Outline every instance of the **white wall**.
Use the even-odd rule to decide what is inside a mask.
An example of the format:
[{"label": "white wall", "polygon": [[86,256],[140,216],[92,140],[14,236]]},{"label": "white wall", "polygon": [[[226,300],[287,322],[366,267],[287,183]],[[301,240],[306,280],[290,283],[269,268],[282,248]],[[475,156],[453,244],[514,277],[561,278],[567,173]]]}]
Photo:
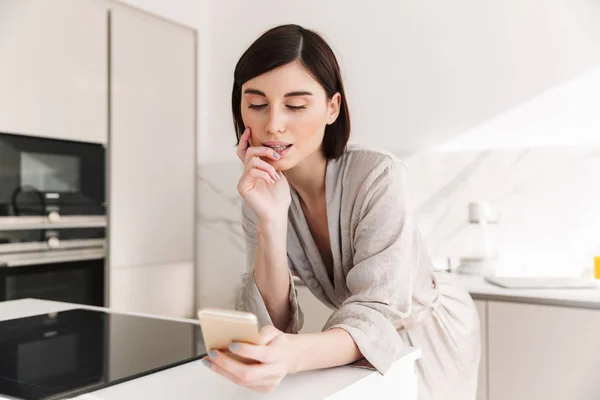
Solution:
[{"label": "white wall", "polygon": [[327,38],[340,59],[346,83],[353,122],[353,139],[400,152],[409,152],[440,144],[564,82],[574,79],[600,65],[600,2],[589,0],[457,0],[453,1],[385,0],[366,2],[340,0],[291,2],[275,0],[125,0],[132,4],[196,27],[200,35],[199,88],[199,160],[203,162],[235,161],[230,102],[233,69],[238,58],[251,42],[266,29],[282,23],[294,22],[319,31]]},{"label": "white wall", "polygon": [[600,67],[549,90],[519,105],[505,113],[491,119],[459,136],[431,149],[434,152],[449,151],[479,150],[522,147],[566,146],[600,144]]},{"label": "white wall", "polygon": [[488,202],[499,217],[498,223],[489,227],[488,237],[492,248],[500,257],[496,272],[501,275],[589,276],[593,265],[593,256],[597,254],[600,235],[600,185],[600,146],[536,146],[529,147],[501,148],[490,150],[426,151],[406,158],[411,183],[410,195],[417,214],[420,229],[429,253],[438,260],[450,258],[458,266],[460,258],[472,255],[472,251],[481,248],[481,232],[468,223],[468,202]]}]

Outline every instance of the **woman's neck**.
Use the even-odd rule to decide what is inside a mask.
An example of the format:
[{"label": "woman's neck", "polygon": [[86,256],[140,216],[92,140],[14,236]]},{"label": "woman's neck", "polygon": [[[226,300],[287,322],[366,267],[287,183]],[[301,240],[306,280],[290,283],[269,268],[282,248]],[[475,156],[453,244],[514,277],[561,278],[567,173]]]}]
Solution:
[{"label": "woman's neck", "polygon": [[296,166],[289,170],[285,171],[285,175],[289,183],[296,191],[306,205],[311,205],[320,199],[325,195],[325,184],[327,161],[320,150],[319,150]]}]

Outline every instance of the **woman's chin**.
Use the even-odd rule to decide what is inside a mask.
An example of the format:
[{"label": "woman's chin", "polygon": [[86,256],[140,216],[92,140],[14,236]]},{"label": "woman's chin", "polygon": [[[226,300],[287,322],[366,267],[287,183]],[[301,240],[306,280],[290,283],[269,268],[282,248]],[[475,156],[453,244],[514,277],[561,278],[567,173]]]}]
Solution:
[{"label": "woman's chin", "polygon": [[290,169],[293,168],[295,164],[291,163],[290,160],[282,159],[284,160],[270,160],[270,163],[276,170],[281,171],[285,171]]}]

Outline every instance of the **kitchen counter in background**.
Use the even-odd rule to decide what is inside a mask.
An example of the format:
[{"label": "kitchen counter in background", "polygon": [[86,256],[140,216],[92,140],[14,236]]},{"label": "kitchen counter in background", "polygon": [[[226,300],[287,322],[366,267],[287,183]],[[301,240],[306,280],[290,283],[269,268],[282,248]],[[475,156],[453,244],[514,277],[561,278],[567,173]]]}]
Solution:
[{"label": "kitchen counter in background", "polygon": [[[571,307],[600,310],[600,280],[597,289],[512,289],[499,287],[486,281],[480,276],[457,274],[459,273],[450,273],[457,283],[465,287],[474,300],[491,300],[498,301],[522,303]],[[308,289],[300,279],[295,276],[294,281],[298,287]]]},{"label": "kitchen counter in background", "polygon": [[509,302],[582,308],[600,310],[600,281],[597,289],[513,289],[500,287],[485,281],[483,277],[457,274],[450,274],[462,285],[468,290],[474,300],[487,300]]},{"label": "kitchen counter in background", "polygon": [[600,399],[600,383],[592,371],[597,371],[599,349],[597,333],[600,329],[600,288],[580,289],[516,289],[500,287],[488,282],[481,276],[452,274],[457,281],[466,288],[474,300],[480,320],[482,343],[482,355],[479,374],[477,400],[499,400],[503,399],[520,400],[542,399],[547,400],[580,399]]}]

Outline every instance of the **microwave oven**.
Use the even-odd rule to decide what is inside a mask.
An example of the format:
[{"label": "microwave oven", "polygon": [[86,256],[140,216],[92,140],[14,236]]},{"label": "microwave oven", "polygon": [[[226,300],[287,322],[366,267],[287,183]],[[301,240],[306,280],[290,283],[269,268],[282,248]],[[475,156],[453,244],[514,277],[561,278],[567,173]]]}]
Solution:
[{"label": "microwave oven", "polygon": [[64,216],[79,217],[102,216],[106,214],[105,189],[105,148],[103,144],[35,137],[0,132],[0,222],[17,222],[32,217],[48,217],[52,222]]}]

